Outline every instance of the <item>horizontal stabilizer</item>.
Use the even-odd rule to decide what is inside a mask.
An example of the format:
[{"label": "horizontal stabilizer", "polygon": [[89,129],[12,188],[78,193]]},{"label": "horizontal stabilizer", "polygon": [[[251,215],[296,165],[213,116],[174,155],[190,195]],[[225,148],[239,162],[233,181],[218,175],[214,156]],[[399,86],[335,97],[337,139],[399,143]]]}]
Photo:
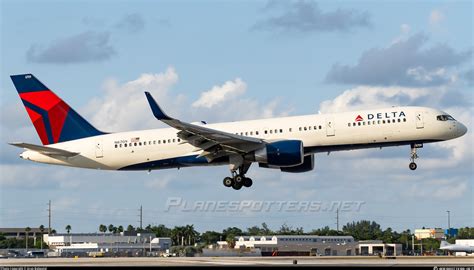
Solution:
[{"label": "horizontal stabilizer", "polygon": [[65,150],[55,148],[46,146],[42,146],[33,144],[25,143],[8,143],[11,145],[33,151],[38,152],[45,155],[51,155],[67,157],[72,157],[78,155],[79,153],[72,152]]}]

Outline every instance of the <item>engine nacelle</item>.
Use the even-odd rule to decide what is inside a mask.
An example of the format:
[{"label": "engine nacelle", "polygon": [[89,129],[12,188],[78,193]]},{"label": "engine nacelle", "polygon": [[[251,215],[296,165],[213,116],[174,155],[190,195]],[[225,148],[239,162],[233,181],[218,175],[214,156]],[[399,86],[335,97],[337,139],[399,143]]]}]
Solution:
[{"label": "engine nacelle", "polygon": [[302,141],[298,140],[286,140],[282,141],[279,141],[267,144],[264,148],[255,151],[255,161],[265,164],[269,166],[282,167],[290,167],[297,166],[303,163],[304,159],[304,150]]},{"label": "engine nacelle", "polygon": [[314,169],[314,155],[312,154],[304,157],[304,162],[301,164],[296,166],[290,167],[285,167],[279,169],[283,172],[296,173],[308,172]]}]

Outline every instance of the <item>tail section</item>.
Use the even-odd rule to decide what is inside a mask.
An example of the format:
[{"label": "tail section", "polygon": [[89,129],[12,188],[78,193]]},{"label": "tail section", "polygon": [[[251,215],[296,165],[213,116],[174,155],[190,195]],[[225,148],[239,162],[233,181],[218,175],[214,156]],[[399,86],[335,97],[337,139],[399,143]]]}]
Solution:
[{"label": "tail section", "polygon": [[445,247],[450,245],[446,240],[442,240],[440,244],[440,247]]},{"label": "tail section", "polygon": [[66,103],[43,84],[32,74],[22,74],[20,75],[12,75],[11,78],[16,88],[30,118],[43,144],[46,145],[88,137],[104,134],[93,126]]}]

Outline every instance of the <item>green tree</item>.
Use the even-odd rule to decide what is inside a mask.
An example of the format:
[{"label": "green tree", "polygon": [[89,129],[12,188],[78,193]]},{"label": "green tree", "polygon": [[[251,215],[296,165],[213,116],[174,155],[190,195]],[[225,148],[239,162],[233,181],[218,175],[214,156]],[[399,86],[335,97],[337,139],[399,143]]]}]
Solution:
[{"label": "green tree", "polygon": [[131,224],[127,226],[127,232],[134,232],[135,230],[135,229]]},{"label": "green tree", "polygon": [[112,233],[114,232],[114,225],[113,224],[109,224],[108,229],[109,232]]},{"label": "green tree", "polygon": [[65,229],[67,232],[69,234],[72,228],[71,225],[67,225],[65,228]]},{"label": "green tree", "polygon": [[105,234],[105,233],[107,230],[107,226],[103,224],[100,224],[99,227],[99,231]]},{"label": "green tree", "polygon": [[159,224],[161,225],[151,227],[151,231],[157,236],[155,237],[171,237],[171,229],[162,224]]},{"label": "green tree", "polygon": [[352,235],[356,240],[381,240],[382,232],[380,225],[373,221],[372,222],[367,220],[362,220],[357,222],[347,223],[343,228],[343,232],[348,235]]},{"label": "green tree", "polygon": [[124,229],[122,225],[120,225],[117,229],[118,232],[121,233],[125,230]]},{"label": "green tree", "polygon": [[203,233],[202,232],[200,239],[202,240],[200,241],[204,243],[207,245],[211,244],[215,244],[222,239],[222,234],[218,232],[214,231],[207,231]]}]

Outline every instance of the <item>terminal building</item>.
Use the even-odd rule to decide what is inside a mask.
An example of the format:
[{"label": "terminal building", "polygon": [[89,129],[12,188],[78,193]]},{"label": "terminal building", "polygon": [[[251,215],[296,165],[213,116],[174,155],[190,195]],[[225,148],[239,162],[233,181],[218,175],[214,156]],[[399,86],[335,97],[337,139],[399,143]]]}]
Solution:
[{"label": "terminal building", "polygon": [[139,255],[143,255],[149,252],[155,252],[157,253],[167,251],[171,246],[171,238],[158,238],[152,233],[137,233],[130,235],[125,235],[124,233],[116,234],[107,234],[66,234],[44,235],[44,240],[50,248],[54,250],[56,256],[82,255],[86,255],[92,252],[101,252],[105,254],[118,254],[130,256]]},{"label": "terminal building", "polygon": [[299,235],[275,235],[273,236],[244,236],[236,237],[234,249],[254,249],[260,249],[262,256],[346,256],[359,255],[358,244],[352,236],[321,236]]}]

